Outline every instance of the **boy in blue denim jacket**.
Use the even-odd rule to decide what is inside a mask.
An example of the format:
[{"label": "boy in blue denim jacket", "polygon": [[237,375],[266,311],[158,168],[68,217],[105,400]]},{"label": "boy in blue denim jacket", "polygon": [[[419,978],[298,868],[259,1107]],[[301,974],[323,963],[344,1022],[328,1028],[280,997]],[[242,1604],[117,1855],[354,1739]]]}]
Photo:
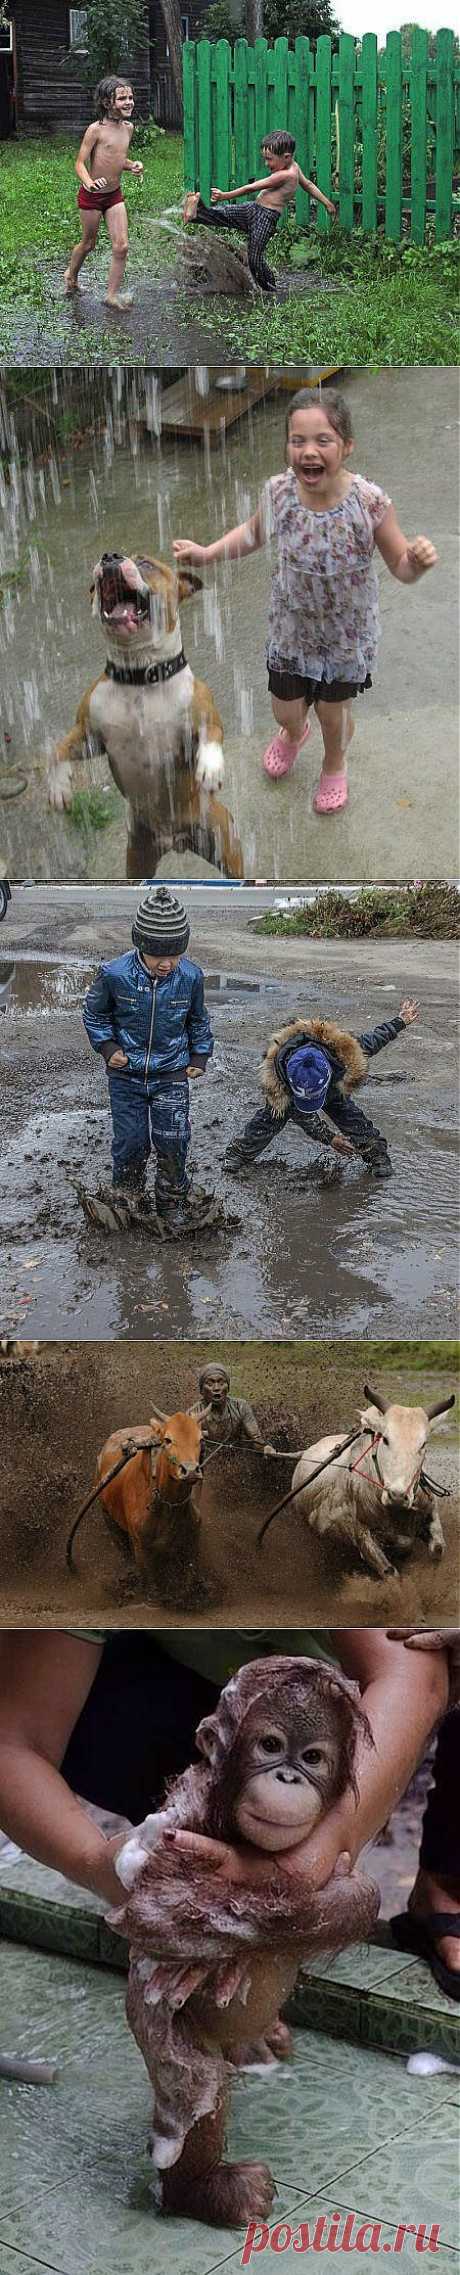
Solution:
[{"label": "boy in blue denim jacket", "polygon": [[132,931],[133,949],[102,965],[86,997],[83,1018],[92,1047],[106,1060],[113,1128],[113,1188],[127,1187],[138,1194],[144,1190],[148,1158],[153,1147],[156,1155],[155,1201],[158,1213],[176,1230],[185,1221],[189,1181],[185,1165],[191,1136],[189,1113],[189,1080],[204,1074],[214,1047],[205,1001],[202,969],[186,955],[191,930],[184,907],[166,887],[147,891],[140,901]]}]

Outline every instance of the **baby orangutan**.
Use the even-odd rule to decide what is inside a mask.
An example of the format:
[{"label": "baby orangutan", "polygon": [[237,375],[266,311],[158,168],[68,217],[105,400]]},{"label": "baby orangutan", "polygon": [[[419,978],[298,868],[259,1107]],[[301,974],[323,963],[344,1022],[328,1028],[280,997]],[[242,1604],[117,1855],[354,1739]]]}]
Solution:
[{"label": "baby orangutan", "polygon": [[[274,1657],[244,1666],[225,1688],[215,1712],[200,1723],[196,1743],[206,1762],[190,1768],[172,1785],[163,1808],[128,1837],[117,1858],[117,1873],[130,1894],[111,1920],[130,1939],[127,2018],[146,2061],[154,2092],[152,2155],[161,2178],[162,2210],[225,2226],[268,2216],[275,2190],[272,2175],[264,2163],[223,2163],[230,2066],[241,2059],[246,2044],[267,2035],[274,2045],[287,2035],[277,2020],[280,2006],[291,1992],[301,1963],[324,1951],[335,1952],[369,1932],[378,1914],[378,1891],[362,1877],[336,1873],[320,1892],[296,1868],[296,1854],[324,1814],[350,1786],[357,1800],[356,1753],[359,1739],[372,1744],[369,1725],[352,1686],[331,1666],[301,1658]],[[179,1827],[234,1845],[247,1863],[247,1875],[235,1881],[174,1846]]]}]

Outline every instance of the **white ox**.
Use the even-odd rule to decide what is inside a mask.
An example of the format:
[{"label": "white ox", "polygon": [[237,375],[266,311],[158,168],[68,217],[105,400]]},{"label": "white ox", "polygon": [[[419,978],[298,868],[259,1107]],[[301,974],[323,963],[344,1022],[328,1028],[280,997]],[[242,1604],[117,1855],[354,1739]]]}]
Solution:
[{"label": "white ox", "polygon": [[[332,1534],[354,1548],[368,1571],[383,1579],[396,1571],[391,1555],[408,1556],[418,1535],[427,1541],[430,1555],[439,1559],[446,1550],[440,1519],[434,1509],[429,1484],[424,1483],[423,1466],[431,1422],[455,1404],[455,1394],[427,1409],[388,1403],[365,1384],[365,1396],[373,1402],[360,1412],[361,1430],[353,1445],[344,1446],[344,1433],[326,1436],[304,1451],[293,1473],[292,1489],[310,1527],[320,1535]],[[314,1484],[309,1483],[312,1474],[337,1448],[337,1455]],[[390,1556],[381,1541],[375,1539],[374,1526],[390,1542]]]}]

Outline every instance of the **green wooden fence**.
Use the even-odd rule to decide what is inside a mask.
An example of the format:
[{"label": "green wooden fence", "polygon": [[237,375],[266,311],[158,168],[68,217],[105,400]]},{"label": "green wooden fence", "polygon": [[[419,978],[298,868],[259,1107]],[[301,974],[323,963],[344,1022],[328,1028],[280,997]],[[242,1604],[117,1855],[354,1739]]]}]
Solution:
[{"label": "green wooden fence", "polygon": [[[314,51],[302,35],[291,48],[286,37],[279,38],[271,49],[263,38],[250,47],[246,41],[186,42],[184,52],[185,189],[199,188],[208,203],[212,184],[224,190],[261,175],[262,171],[260,141],[267,130],[285,127],[296,137],[296,155],[304,173],[328,194],[338,191],[340,224],[349,231],[357,224],[370,233],[384,220],[386,237],[398,241],[403,233],[403,217],[410,216],[410,241],[423,244],[427,218],[433,216],[436,240],[447,240],[452,226],[460,118],[460,72],[453,33],[447,29],[437,32],[435,60],[429,56],[429,33],[414,26],[410,58],[406,60],[400,32],[388,33],[385,50],[378,54],[376,34],[367,33],[358,45],[350,34],[341,34],[336,55],[327,36],[319,37]],[[308,194],[300,190],[296,202],[297,221],[306,224],[311,216]],[[319,232],[332,226],[325,208],[311,208]]]}]

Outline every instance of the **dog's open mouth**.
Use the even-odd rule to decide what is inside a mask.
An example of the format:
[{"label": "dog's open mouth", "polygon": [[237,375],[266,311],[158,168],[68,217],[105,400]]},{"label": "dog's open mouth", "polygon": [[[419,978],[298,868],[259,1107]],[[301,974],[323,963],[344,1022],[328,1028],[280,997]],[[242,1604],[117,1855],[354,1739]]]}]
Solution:
[{"label": "dog's open mouth", "polygon": [[102,621],[114,631],[123,634],[134,634],[150,617],[150,590],[141,577],[141,573],[134,563],[123,562],[115,557],[109,559],[103,558],[98,575],[100,613]]}]

